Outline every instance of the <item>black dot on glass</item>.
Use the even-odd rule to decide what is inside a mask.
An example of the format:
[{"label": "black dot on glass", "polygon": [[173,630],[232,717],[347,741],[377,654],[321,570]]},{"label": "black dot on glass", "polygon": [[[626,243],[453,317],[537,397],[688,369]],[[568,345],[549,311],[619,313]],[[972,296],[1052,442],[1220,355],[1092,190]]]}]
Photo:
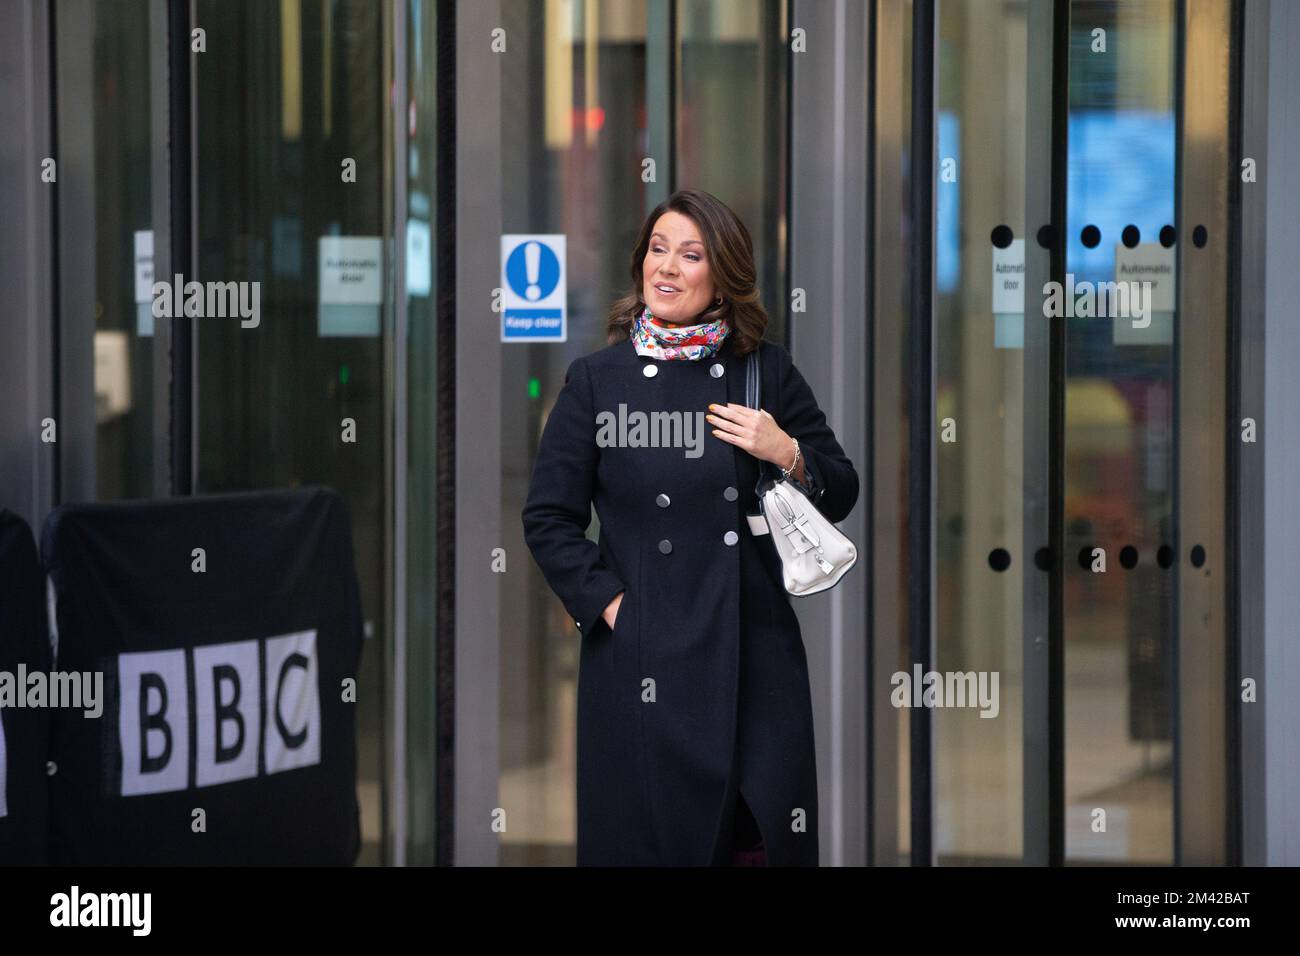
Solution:
[{"label": "black dot on glass", "polygon": [[1056,243],[1057,237],[1056,228],[1051,224],[1045,224],[1038,229],[1036,238],[1039,246],[1045,249],[1049,249]]},{"label": "black dot on glass", "polygon": [[1003,548],[996,548],[988,555],[988,562],[991,568],[997,572],[1003,572],[1011,565],[1011,557],[1008,551]]},{"label": "black dot on glass", "polygon": [[1197,225],[1193,231],[1193,244],[1198,248],[1203,248],[1206,244],[1208,240],[1208,233],[1206,229],[1203,225]]},{"label": "black dot on glass", "polygon": [[1136,548],[1131,545],[1125,545],[1120,552],[1119,559],[1122,566],[1126,569],[1133,569],[1138,564],[1138,552]]},{"label": "black dot on glass", "polygon": [[1011,229],[1007,226],[1003,224],[995,227],[992,231],[991,236],[991,240],[994,246],[1001,249],[1008,248],[1013,239],[1013,234]]},{"label": "black dot on glass", "polygon": [[1175,228],[1171,225],[1165,225],[1160,229],[1159,236],[1159,240],[1161,245],[1166,248],[1170,248],[1174,245],[1177,236]]},{"label": "black dot on glass", "polygon": [[1121,238],[1124,246],[1130,249],[1135,247],[1139,244],[1141,237],[1140,230],[1135,225],[1129,224],[1123,229]]},{"label": "black dot on glass", "polygon": [[1047,571],[1051,569],[1052,557],[1051,550],[1046,547],[1041,547],[1036,550],[1034,557],[1035,566],[1040,570]]},{"label": "black dot on glass", "polygon": [[1089,225],[1084,227],[1081,233],[1081,240],[1084,246],[1088,248],[1094,248],[1101,242],[1101,233],[1098,227],[1093,225]]},{"label": "black dot on glass", "polygon": [[1193,567],[1200,568],[1204,565],[1206,558],[1206,553],[1204,548],[1199,544],[1192,547],[1190,553],[1190,560]]},{"label": "black dot on glass", "polygon": [[1078,558],[1078,562],[1081,568],[1085,570],[1090,570],[1092,566],[1093,556],[1092,554],[1093,546],[1085,546],[1079,551]]},{"label": "black dot on glass", "polygon": [[1174,553],[1173,548],[1168,545],[1161,545],[1157,551],[1156,559],[1158,564],[1161,568],[1167,569],[1173,565]]}]

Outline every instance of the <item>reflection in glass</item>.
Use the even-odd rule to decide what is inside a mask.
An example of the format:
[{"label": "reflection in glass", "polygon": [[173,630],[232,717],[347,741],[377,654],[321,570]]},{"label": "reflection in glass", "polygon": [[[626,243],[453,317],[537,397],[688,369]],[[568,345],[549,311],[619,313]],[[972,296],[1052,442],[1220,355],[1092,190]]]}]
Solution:
[{"label": "reflection in glass", "polygon": [[[201,281],[259,281],[261,318],[258,327],[245,329],[235,320],[208,318],[197,322],[197,493],[328,484],[342,495],[349,510],[367,634],[386,635],[385,602],[386,507],[383,349],[376,302],[373,321],[355,322],[357,312],[342,314],[320,299],[322,238],[382,236],[384,112],[389,90],[383,72],[386,38],[382,6],[363,0],[283,0],[279,3],[198,0],[196,18],[206,28],[208,49],[222,50],[220,62],[199,58],[196,82],[197,248]],[[381,862],[384,698],[382,639],[366,641],[357,687],[358,783],[363,844],[360,863]],[[344,181],[342,159],[356,160],[355,182]],[[346,419],[353,421],[355,442],[343,440]]]},{"label": "reflection in glass", "polygon": [[[1024,431],[1023,407],[1025,295],[1006,291],[1004,283],[1024,261],[1026,26],[1024,5],[1000,0],[939,4],[939,33],[935,261],[936,447],[935,671],[975,675],[967,705],[932,709],[935,762],[935,852],[939,864],[1018,863],[1023,843],[1022,750],[1022,612],[1024,576],[1039,573],[1022,550]],[[1000,572],[989,558],[1000,548],[1010,561]]]},{"label": "reflection in glass", "polygon": [[[1066,860],[1170,864],[1173,851],[1171,707],[1173,575],[1156,560],[1160,546],[1172,544],[1172,395],[1174,318],[1171,307],[1145,319],[1068,318],[1065,467]],[[1071,10],[1067,270],[1077,283],[1124,280],[1123,266],[1136,254],[1146,263],[1174,253],[1160,244],[1160,229],[1174,223],[1175,107],[1175,4],[1170,0],[1128,0],[1120,3],[1076,0]],[[1096,53],[1097,29],[1104,30],[1108,53]],[[1098,547],[1105,552],[1105,573],[1094,571]],[[1093,826],[1098,807],[1106,813],[1104,833]]]},{"label": "reflection in glass", "polygon": [[[647,202],[640,164],[646,153],[646,4],[535,3],[530,0],[504,0],[501,19],[519,55],[503,60],[501,117],[503,233],[565,233],[567,238],[568,330],[565,344],[503,344],[501,366],[502,515],[517,516],[522,510],[540,431],[572,359],[605,346],[605,317],[611,301],[626,290],[628,259]],[[500,682],[500,801],[512,810],[508,830],[500,834],[501,862],[510,865],[572,865],[576,858],[576,690],[579,638],[573,623],[532,562],[525,558],[527,573],[505,575],[502,584]],[[528,555],[519,521],[502,521],[506,554]]]}]

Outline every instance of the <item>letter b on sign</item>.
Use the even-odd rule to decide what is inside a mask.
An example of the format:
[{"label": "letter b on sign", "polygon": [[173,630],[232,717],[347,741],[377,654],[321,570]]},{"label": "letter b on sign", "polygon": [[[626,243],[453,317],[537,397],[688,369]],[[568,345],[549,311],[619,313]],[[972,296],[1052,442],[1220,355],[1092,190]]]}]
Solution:
[{"label": "letter b on sign", "polygon": [[182,649],[168,651],[121,654],[118,659],[121,699],[119,715],[119,734],[122,759],[121,795],[129,796],[187,789],[189,748],[186,652]]}]

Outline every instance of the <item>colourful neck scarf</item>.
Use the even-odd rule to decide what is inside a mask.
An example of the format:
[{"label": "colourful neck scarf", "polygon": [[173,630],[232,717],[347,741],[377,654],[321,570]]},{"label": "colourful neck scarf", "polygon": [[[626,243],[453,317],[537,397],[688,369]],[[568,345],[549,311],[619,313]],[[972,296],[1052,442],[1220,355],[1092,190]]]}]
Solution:
[{"label": "colourful neck scarf", "polygon": [[723,318],[712,322],[685,326],[673,326],[661,325],[645,307],[634,321],[631,330],[631,338],[638,355],[664,360],[695,360],[714,356],[731,329]]}]

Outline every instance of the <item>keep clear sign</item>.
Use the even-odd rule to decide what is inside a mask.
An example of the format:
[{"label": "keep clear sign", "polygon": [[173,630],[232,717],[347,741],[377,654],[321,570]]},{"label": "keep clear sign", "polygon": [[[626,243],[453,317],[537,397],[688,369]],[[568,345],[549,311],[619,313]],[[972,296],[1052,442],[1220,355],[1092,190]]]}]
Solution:
[{"label": "keep clear sign", "polygon": [[998,348],[1023,348],[1024,344],[1025,260],[1024,239],[1014,239],[1007,248],[993,248],[992,267],[992,311],[994,315],[994,345]]},{"label": "keep clear sign", "polygon": [[383,261],[382,238],[376,237],[321,236],[319,240],[318,335],[322,337],[371,337],[379,335],[383,297],[382,268]]},{"label": "keep clear sign", "polygon": [[562,234],[544,234],[526,235],[514,234],[501,237],[501,287],[503,291],[501,342],[565,342],[567,333],[566,313],[567,291],[565,262],[566,252],[566,237]]},{"label": "keep clear sign", "polygon": [[1117,345],[1171,345],[1173,341],[1173,323],[1176,295],[1176,266],[1175,251],[1158,243],[1141,243],[1130,249],[1120,245],[1115,246],[1115,283],[1128,286],[1128,309],[1119,309],[1113,321],[1113,343]]}]

